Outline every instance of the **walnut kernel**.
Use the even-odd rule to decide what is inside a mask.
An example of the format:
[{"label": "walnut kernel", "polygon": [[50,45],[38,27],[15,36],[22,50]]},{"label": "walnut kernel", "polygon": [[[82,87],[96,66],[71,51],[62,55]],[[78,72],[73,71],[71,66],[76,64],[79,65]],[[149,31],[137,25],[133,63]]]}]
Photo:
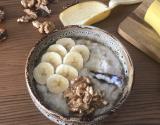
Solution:
[{"label": "walnut kernel", "polygon": [[31,20],[33,19],[29,16],[27,15],[26,15],[24,16],[23,16],[17,19],[17,22],[24,23],[26,23],[30,21]]},{"label": "walnut kernel", "polygon": [[1,28],[0,29],[0,42],[6,39],[7,37],[7,31],[5,29]]},{"label": "walnut kernel", "polygon": [[33,26],[38,29],[38,30],[40,33],[44,33],[48,34],[49,33],[55,29],[55,25],[50,21],[46,21],[41,23],[38,21],[32,21]]},{"label": "walnut kernel", "polygon": [[5,14],[2,8],[0,8],[0,22],[2,22],[4,20],[5,16]]},{"label": "walnut kernel", "polygon": [[35,2],[35,0],[21,0],[21,3],[24,8],[30,8],[34,6]]},{"label": "walnut kernel", "polygon": [[33,19],[36,19],[37,17],[37,16],[36,12],[35,12],[30,9],[24,9],[24,12],[28,15]]},{"label": "walnut kernel", "polygon": [[67,103],[70,111],[72,112],[76,112],[82,115],[90,114],[94,112],[98,106],[99,107],[109,104],[108,103],[107,101],[103,99],[103,96],[101,92],[98,92],[93,89],[93,85],[88,77],[79,77],[72,81],[71,82],[72,86],[69,89],[64,92],[64,97],[67,98]]},{"label": "walnut kernel", "polygon": [[51,10],[46,6],[42,5],[38,6],[36,6],[38,11],[39,9],[43,10],[49,14],[51,14]]},{"label": "walnut kernel", "polygon": [[21,22],[26,23],[31,21],[32,20],[36,19],[37,17],[37,16],[36,12],[33,11],[29,9],[24,9],[24,11],[27,15],[21,17],[17,19],[17,22]]},{"label": "walnut kernel", "polygon": [[36,6],[39,7],[41,5],[46,6],[48,4],[48,0],[37,0],[37,2]]}]

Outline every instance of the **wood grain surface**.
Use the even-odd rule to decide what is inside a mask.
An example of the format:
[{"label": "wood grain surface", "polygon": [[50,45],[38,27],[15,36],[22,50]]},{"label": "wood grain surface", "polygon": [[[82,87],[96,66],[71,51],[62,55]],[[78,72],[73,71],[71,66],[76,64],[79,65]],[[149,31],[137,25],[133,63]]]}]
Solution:
[{"label": "wood grain surface", "polygon": [[119,34],[129,42],[135,46],[148,55],[155,60],[160,63],[160,37],[156,31],[144,21],[144,17],[147,10],[151,4],[154,0],[146,0],[132,13],[123,21],[121,23],[118,29]]},{"label": "wood grain surface", "polygon": [[[50,121],[46,118],[36,109],[29,96],[25,85],[24,70],[26,58],[30,50],[33,46],[42,36],[33,28],[31,24],[17,24],[16,21],[17,17],[23,15],[22,8],[19,0],[0,0],[0,6],[3,6],[7,16],[5,22],[0,25],[2,27],[6,27],[9,36],[7,40],[1,43],[0,44],[0,125],[56,125]],[[135,75],[133,87],[132,91],[129,97],[124,105],[115,113],[103,122],[98,125],[160,125],[160,65],[149,58],[137,49],[121,38],[116,32],[119,24],[137,5],[132,5],[130,6],[123,6],[119,7],[114,10],[109,18],[99,23],[94,25],[98,27],[108,31],[115,35],[126,47],[130,53],[131,57],[132,57],[135,69]],[[64,0],[59,3],[52,6],[53,14],[51,19],[55,21],[59,28],[60,23],[58,22],[57,15],[62,9],[62,4]],[[72,0],[65,0],[66,3]]]}]

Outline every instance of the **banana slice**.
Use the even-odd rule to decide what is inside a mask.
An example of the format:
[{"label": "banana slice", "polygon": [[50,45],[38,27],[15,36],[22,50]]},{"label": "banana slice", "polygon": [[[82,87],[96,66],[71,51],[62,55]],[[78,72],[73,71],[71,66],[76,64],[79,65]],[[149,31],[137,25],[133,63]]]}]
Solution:
[{"label": "banana slice", "polygon": [[82,55],[77,52],[70,52],[68,53],[67,53],[63,60],[63,63],[66,64],[70,65],[74,67],[78,70],[82,69],[83,67],[83,57],[81,56]]},{"label": "banana slice", "polygon": [[69,82],[66,78],[62,76],[57,74],[54,74],[50,76],[47,80],[47,88],[48,88],[50,92],[57,93],[55,94],[61,93],[66,90],[69,86]]},{"label": "banana slice", "polygon": [[62,58],[67,54],[67,50],[61,45],[59,44],[55,44],[50,46],[49,47],[47,50],[47,52],[55,52],[59,54],[59,56],[60,54]]},{"label": "banana slice", "polygon": [[48,62],[52,64],[55,68],[59,65],[62,64],[62,59],[60,55],[58,53],[54,52],[49,52],[45,53],[42,57],[41,61],[44,62]]},{"label": "banana slice", "polygon": [[35,67],[33,73],[34,78],[36,81],[37,82],[40,84],[46,84],[47,82],[47,78],[53,74],[54,74],[54,68],[50,63],[44,62],[39,63],[41,64],[37,64],[39,65]]},{"label": "banana slice", "polygon": [[74,78],[78,77],[78,73],[77,69],[76,69],[73,67],[69,65],[63,64],[62,64],[58,66],[56,70],[56,74],[62,75],[63,76],[69,80],[71,80],[69,81],[76,79]]},{"label": "banana slice", "polygon": [[90,52],[87,46],[83,45],[77,45],[73,47],[72,47],[70,51],[73,52],[77,52],[81,54],[84,60],[85,63],[89,58],[90,54]]},{"label": "banana slice", "polygon": [[57,39],[56,44],[59,44],[65,47],[68,51],[74,46],[75,46],[75,43],[73,39],[69,38],[63,38],[58,40]]}]

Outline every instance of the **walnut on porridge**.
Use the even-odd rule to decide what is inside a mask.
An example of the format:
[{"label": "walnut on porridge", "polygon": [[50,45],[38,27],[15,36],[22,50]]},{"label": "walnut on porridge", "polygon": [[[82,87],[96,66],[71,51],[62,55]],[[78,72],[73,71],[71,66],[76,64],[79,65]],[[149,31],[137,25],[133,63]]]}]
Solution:
[{"label": "walnut on porridge", "polygon": [[95,111],[97,107],[101,107],[107,105],[108,103],[107,101],[103,99],[103,95],[102,92],[94,90],[93,85],[90,79],[87,77],[79,76],[81,77],[76,78],[75,80],[71,81],[71,87],[67,90],[64,93],[64,97],[67,98],[67,103],[70,111],[78,113],[82,115],[86,114],[90,114],[94,112]]}]

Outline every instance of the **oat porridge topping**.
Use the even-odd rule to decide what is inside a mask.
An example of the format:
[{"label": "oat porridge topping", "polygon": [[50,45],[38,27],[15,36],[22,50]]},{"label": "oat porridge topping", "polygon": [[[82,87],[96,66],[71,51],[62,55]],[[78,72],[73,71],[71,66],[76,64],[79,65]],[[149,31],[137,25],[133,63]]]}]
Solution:
[{"label": "oat porridge topping", "polygon": [[103,99],[103,93],[99,91],[95,91],[93,88],[93,86],[91,81],[88,77],[84,77],[82,76],[75,79],[75,80],[71,82],[72,86],[67,90],[65,91],[64,95],[67,99],[67,103],[70,111],[79,113],[83,115],[85,114],[89,114],[93,113],[96,109],[98,107],[104,106],[108,104],[108,102],[107,101]]}]

